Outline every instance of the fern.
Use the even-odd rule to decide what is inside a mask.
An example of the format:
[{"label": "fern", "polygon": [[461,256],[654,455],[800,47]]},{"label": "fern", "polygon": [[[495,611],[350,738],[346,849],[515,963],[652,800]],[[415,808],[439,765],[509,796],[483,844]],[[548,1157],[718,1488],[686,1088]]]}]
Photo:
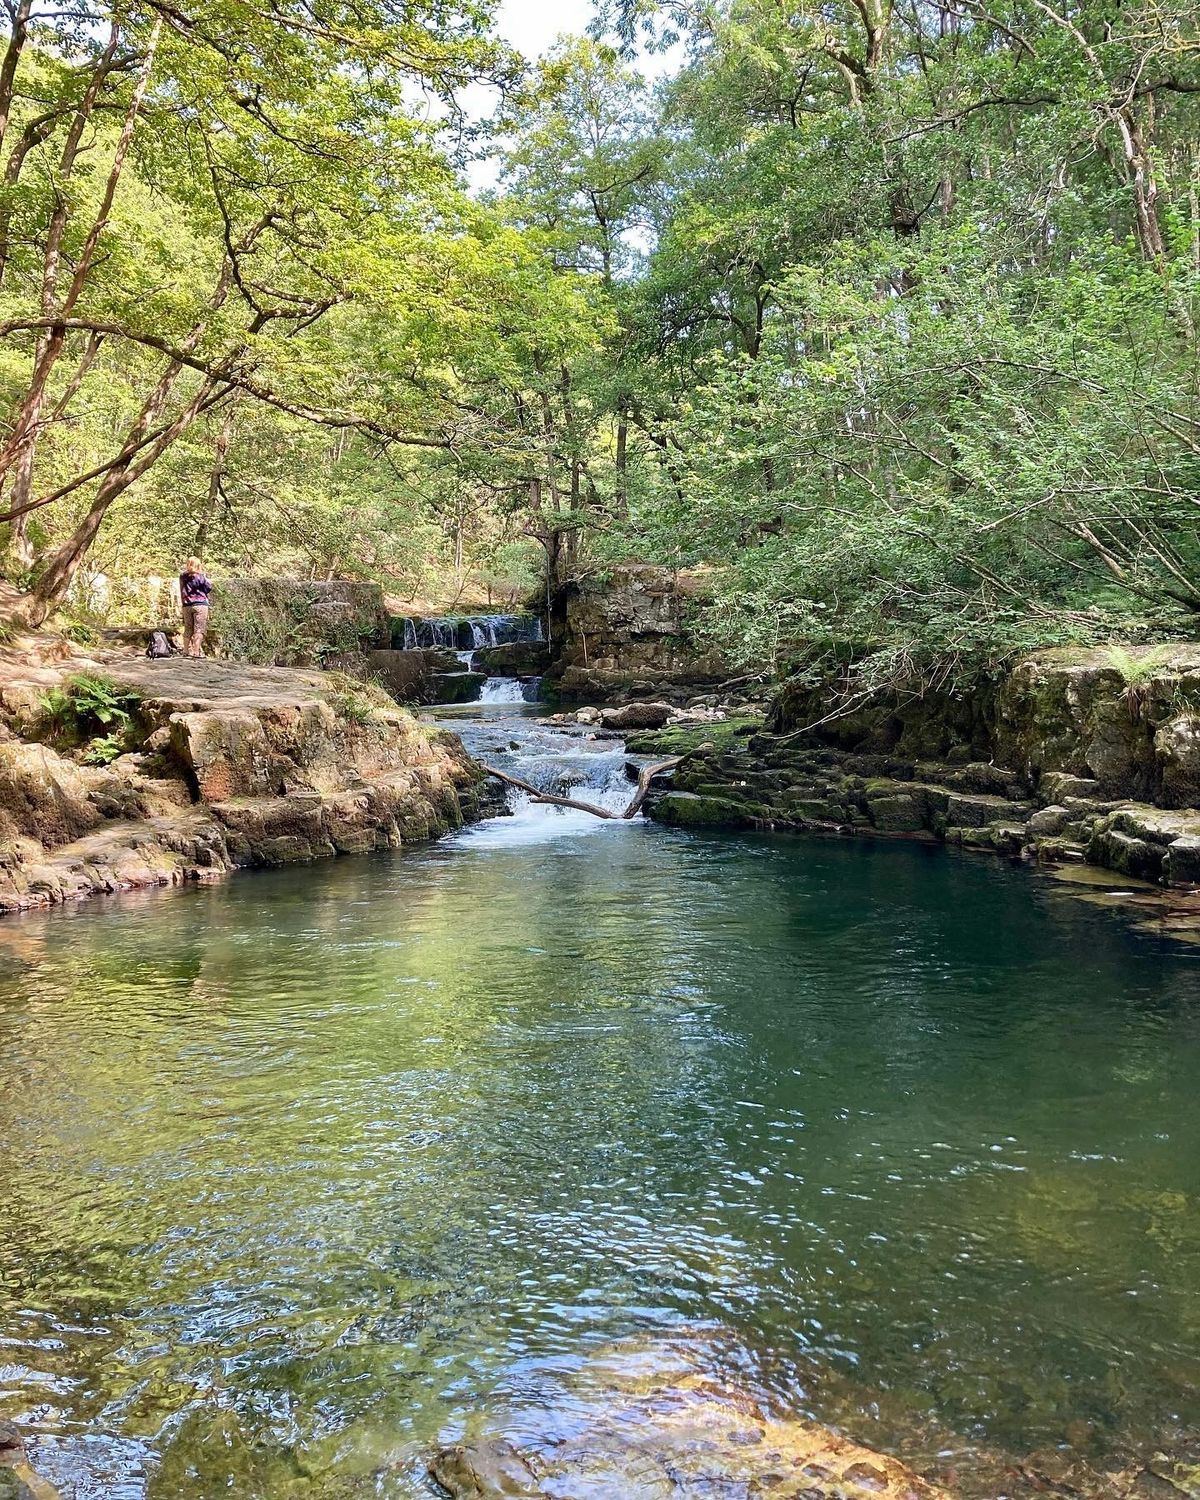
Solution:
[{"label": "fern", "polygon": [[1126,688],[1137,687],[1149,681],[1170,658],[1171,647],[1160,646],[1137,657],[1121,646],[1112,645],[1107,652],[1108,663],[1121,678]]},{"label": "fern", "polygon": [[107,764],[135,744],[137,739],[135,713],[141,700],[138,694],[99,674],[80,673],[58,688],[51,689],[41,696],[44,731],[48,738],[64,745],[84,746],[83,761],[89,764]]},{"label": "fern", "polygon": [[1135,722],[1141,719],[1147,706],[1153,679],[1171,655],[1171,647],[1160,646],[1139,656],[1135,656],[1123,647],[1115,645],[1109,648],[1107,655],[1109,665],[1120,677],[1124,685],[1123,695],[1129,715]]}]

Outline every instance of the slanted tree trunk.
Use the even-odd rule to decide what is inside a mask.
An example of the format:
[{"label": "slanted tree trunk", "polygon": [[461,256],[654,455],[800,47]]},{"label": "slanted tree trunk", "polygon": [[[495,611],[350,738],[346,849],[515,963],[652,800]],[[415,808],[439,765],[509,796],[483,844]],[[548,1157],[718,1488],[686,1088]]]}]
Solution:
[{"label": "slanted tree trunk", "polygon": [[[632,820],[642,807],[654,777],[678,766],[687,756],[676,756],[641,767],[634,796],[623,811],[616,812],[585,801],[543,792],[527,782],[487,765],[482,766],[486,773],[502,782],[528,794],[533,802],[578,810],[606,820]],[[712,747],[707,745],[698,748],[707,749]]]}]

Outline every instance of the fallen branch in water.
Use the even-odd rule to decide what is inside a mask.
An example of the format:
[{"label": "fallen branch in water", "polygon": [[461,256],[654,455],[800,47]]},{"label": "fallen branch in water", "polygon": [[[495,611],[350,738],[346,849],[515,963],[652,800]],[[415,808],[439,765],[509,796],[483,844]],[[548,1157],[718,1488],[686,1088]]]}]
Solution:
[{"label": "fallen branch in water", "polygon": [[630,803],[621,813],[576,799],[543,792],[527,782],[485,764],[483,768],[487,774],[529,795],[532,801],[582,811],[606,820],[630,820],[639,812],[649,791],[650,784],[655,776],[678,766],[685,757],[680,755],[642,767],[639,773],[636,791]]}]

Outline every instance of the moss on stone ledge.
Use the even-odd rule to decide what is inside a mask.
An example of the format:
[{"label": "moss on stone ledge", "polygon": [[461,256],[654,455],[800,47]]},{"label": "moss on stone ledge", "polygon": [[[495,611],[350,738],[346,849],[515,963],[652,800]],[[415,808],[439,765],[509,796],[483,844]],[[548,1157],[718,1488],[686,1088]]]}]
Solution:
[{"label": "moss on stone ledge", "polygon": [[747,740],[762,728],[763,721],[760,716],[743,716],[722,721],[670,726],[657,730],[641,731],[627,735],[625,743],[627,750],[633,754],[673,756],[692,752],[704,745],[711,745],[716,752],[744,749]]}]

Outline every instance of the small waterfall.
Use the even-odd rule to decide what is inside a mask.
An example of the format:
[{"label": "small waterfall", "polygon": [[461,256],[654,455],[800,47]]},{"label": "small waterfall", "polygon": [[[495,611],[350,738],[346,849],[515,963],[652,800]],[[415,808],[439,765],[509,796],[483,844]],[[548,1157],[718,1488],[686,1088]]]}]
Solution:
[{"label": "small waterfall", "polygon": [[497,677],[490,677],[483,683],[479,702],[486,703],[518,703],[526,701],[524,684],[517,678]]},{"label": "small waterfall", "polygon": [[406,650],[436,648],[459,650],[477,650],[520,641],[542,642],[545,638],[542,620],[539,616],[530,614],[490,614],[480,616],[402,617],[394,618],[392,636],[395,647]]}]

